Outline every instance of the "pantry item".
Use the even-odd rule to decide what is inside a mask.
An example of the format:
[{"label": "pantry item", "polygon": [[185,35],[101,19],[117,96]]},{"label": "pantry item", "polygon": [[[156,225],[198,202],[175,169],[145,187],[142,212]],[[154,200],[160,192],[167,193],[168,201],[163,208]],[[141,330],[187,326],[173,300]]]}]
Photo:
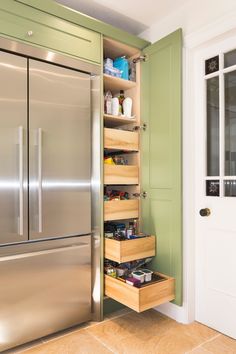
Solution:
[{"label": "pantry item", "polygon": [[120,266],[121,267],[117,267],[116,270],[117,276],[119,277],[123,276],[126,272],[126,269]]},{"label": "pantry item", "polygon": [[145,273],[145,281],[148,282],[152,280],[152,277],[153,271],[152,271],[148,269],[142,269],[142,272]]},{"label": "pantry item", "polygon": [[104,66],[108,67],[109,68],[113,68],[113,60],[110,58],[106,58],[104,61]]},{"label": "pantry item", "polygon": [[114,162],[112,157],[107,157],[105,158],[104,159],[104,164],[115,165],[115,162]]},{"label": "pantry item", "polygon": [[130,81],[134,81],[135,83],[136,79],[136,65],[133,61],[132,59],[129,63],[129,79]]},{"label": "pantry item", "polygon": [[128,97],[124,99],[122,105],[123,109],[123,113],[125,117],[131,118],[132,116],[132,99],[129,97]]},{"label": "pantry item", "polygon": [[129,65],[128,60],[124,57],[126,56],[121,56],[123,57],[118,57],[114,60],[113,64],[114,68],[116,68],[120,70],[122,72],[121,77],[123,79],[128,80],[129,78]]},{"label": "pantry item", "polygon": [[104,103],[104,109],[106,114],[112,114],[112,95],[111,91],[107,91],[105,95],[104,101],[105,105]]},{"label": "pantry item", "polygon": [[129,222],[129,227],[127,228],[126,235],[127,239],[131,239],[131,237],[134,233],[134,224],[133,222]]},{"label": "pantry item", "polygon": [[118,97],[119,101],[119,113],[122,114],[123,114],[123,102],[125,98],[124,94],[124,90],[120,90],[120,93]]},{"label": "pantry item", "polygon": [[119,101],[118,97],[114,97],[113,99],[112,97],[112,115],[117,116],[119,115]]},{"label": "pantry item", "polygon": [[133,271],[132,274],[132,276],[140,281],[140,283],[143,283],[145,279],[145,273],[139,270],[135,271]]},{"label": "pantry item", "polygon": [[126,283],[133,286],[139,286],[140,284],[140,280],[139,280],[136,278],[132,277],[128,277],[127,279],[126,277]]}]

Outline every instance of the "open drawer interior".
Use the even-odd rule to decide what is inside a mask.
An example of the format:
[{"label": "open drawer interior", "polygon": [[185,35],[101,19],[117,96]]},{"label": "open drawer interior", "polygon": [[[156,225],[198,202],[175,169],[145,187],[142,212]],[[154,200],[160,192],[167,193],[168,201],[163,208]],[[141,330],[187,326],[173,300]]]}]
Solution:
[{"label": "open drawer interior", "polygon": [[159,305],[166,302],[173,300],[175,296],[175,283],[174,278],[164,275],[160,273],[154,273],[161,278],[161,280],[153,283],[147,284],[143,287],[139,288],[128,284],[120,280],[108,275],[105,275],[105,295],[138,312],[144,311]]}]

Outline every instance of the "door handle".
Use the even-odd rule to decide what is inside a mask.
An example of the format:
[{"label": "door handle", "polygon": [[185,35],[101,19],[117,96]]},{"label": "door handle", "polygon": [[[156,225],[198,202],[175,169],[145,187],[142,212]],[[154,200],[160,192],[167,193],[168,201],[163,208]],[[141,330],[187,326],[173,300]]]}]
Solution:
[{"label": "door handle", "polygon": [[23,186],[24,180],[23,161],[23,128],[21,125],[18,129],[18,133],[19,151],[19,209],[18,228],[18,232],[20,236],[23,236],[24,228],[23,222],[24,214],[23,216],[24,210],[24,195]]},{"label": "door handle", "polygon": [[41,233],[42,233],[43,226],[42,217],[42,129],[40,128],[38,128],[38,232]]},{"label": "door handle", "polygon": [[211,212],[212,211],[208,208],[202,208],[204,209],[200,209],[199,213],[202,217],[209,216],[210,216]]}]

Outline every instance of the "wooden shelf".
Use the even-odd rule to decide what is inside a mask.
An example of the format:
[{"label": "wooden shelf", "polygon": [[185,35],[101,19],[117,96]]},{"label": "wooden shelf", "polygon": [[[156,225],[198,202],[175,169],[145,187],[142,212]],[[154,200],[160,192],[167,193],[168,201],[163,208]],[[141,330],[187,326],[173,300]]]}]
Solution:
[{"label": "wooden shelf", "polygon": [[135,87],[137,83],[129,80],[126,80],[108,75],[106,74],[103,75],[104,85],[104,89],[105,91],[110,90],[114,92],[114,91],[116,92],[122,90],[128,90]]},{"label": "wooden shelf", "polygon": [[152,257],[155,256],[155,251],[156,249],[155,244],[155,240],[156,240],[155,236],[149,236],[141,238],[121,241],[118,241],[113,239],[105,238],[105,258],[120,263],[127,262],[148,257]]},{"label": "wooden shelf", "polygon": [[107,184],[116,185],[134,185],[139,184],[139,170],[138,166],[118,165],[114,165],[104,164],[104,184],[109,185]]},{"label": "wooden shelf", "polygon": [[106,128],[104,128],[104,148],[109,149],[121,150],[130,151],[138,151],[139,149],[139,135],[137,132],[133,132],[122,130]]},{"label": "wooden shelf", "polygon": [[122,116],[117,116],[104,114],[104,122],[106,126],[112,128],[124,125],[131,124],[137,124],[137,121],[135,117],[134,118],[130,118]]},{"label": "wooden shelf", "polygon": [[173,300],[175,296],[175,291],[174,287],[175,283],[174,278],[163,275],[164,274],[156,273],[159,275],[164,277],[165,279],[159,282],[155,283],[151,283],[145,287],[139,288],[129,285],[128,284],[110,276],[105,275],[105,295],[125,305],[138,312],[141,312],[159,305],[166,302]]},{"label": "wooden shelf", "polygon": [[105,201],[104,204],[104,220],[107,221],[119,220],[137,218],[139,217],[139,200],[135,199],[130,199],[132,200],[117,200]]},{"label": "wooden shelf", "polygon": [[110,38],[104,37],[103,41],[103,45],[104,57],[106,58],[110,58],[115,59],[116,57],[120,57],[125,56],[129,58],[129,57],[138,56],[140,55],[140,50],[134,47],[130,47],[130,46],[120,42],[114,40]]}]

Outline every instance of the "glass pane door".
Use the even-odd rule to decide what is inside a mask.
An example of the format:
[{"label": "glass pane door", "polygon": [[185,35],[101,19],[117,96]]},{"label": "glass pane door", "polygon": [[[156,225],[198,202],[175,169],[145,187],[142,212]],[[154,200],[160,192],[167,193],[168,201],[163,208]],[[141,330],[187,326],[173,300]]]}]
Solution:
[{"label": "glass pane door", "polygon": [[236,49],[226,53],[222,53],[217,56],[212,57],[205,60],[206,101],[206,126],[207,130],[206,143],[206,172],[205,183],[207,196],[222,197],[229,197],[236,196]]}]

